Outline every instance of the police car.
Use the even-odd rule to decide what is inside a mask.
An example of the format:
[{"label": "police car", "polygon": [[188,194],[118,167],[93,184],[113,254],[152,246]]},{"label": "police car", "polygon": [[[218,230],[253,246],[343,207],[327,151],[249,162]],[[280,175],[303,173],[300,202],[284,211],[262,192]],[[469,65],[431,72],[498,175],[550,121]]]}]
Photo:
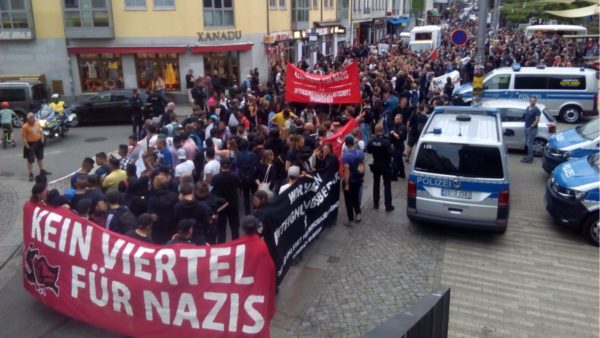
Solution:
[{"label": "police car", "polygon": [[436,223],[504,232],[506,230],[509,211],[509,185],[508,164],[500,117],[497,109],[488,107],[465,107],[444,106],[436,107],[424,128],[412,154],[407,193],[407,215],[410,220]]},{"label": "police car", "polygon": [[600,154],[597,153],[589,156],[564,163],[556,167],[547,183],[544,201],[548,212],[563,223],[582,232],[592,244],[599,246],[599,201],[600,183],[599,179],[600,167]]},{"label": "police car", "polygon": [[544,150],[543,159],[543,168],[547,173],[551,173],[554,168],[559,164],[575,158],[581,158],[596,153],[600,151],[600,127],[598,119],[594,119],[583,125],[557,133],[550,137]]}]

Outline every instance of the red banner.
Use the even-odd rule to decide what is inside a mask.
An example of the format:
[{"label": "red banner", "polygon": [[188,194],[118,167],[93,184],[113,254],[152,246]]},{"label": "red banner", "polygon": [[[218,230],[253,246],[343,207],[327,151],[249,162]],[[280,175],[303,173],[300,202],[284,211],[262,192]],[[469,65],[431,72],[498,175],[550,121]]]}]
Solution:
[{"label": "red banner", "polygon": [[356,104],[361,103],[361,98],[358,63],[353,63],[339,71],[325,75],[320,75],[308,73],[288,63],[286,71],[285,98],[286,102],[312,103],[319,104]]},{"label": "red banner", "polygon": [[194,336],[211,337],[269,337],[269,323],[275,311],[275,276],[274,265],[265,243],[257,236],[247,236],[223,245],[197,246],[182,244],[163,246],[148,244],[111,232],[76,215],[66,208],[52,208],[27,201],[24,206],[23,228],[24,240],[23,265],[25,289],[42,302],[70,317],[129,336],[144,337],[190,337]]}]

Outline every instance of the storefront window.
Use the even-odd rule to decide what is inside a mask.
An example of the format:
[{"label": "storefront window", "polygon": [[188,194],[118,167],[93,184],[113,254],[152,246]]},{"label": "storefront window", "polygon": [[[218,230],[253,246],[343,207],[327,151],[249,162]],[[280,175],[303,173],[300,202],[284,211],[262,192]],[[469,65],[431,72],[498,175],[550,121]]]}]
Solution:
[{"label": "storefront window", "polygon": [[217,71],[217,74],[221,79],[222,84],[225,88],[232,87],[234,83],[238,84],[239,70],[239,52],[233,51],[235,52],[211,53],[204,55],[204,72],[212,77]]},{"label": "storefront window", "polygon": [[138,53],[135,59],[138,88],[152,88],[155,90],[163,89],[167,91],[179,91],[181,86],[180,83],[180,67],[177,53]]},{"label": "storefront window", "polygon": [[79,72],[81,80],[82,92],[92,92],[124,88],[121,54],[107,53],[97,54],[93,54],[78,54],[78,60]]}]

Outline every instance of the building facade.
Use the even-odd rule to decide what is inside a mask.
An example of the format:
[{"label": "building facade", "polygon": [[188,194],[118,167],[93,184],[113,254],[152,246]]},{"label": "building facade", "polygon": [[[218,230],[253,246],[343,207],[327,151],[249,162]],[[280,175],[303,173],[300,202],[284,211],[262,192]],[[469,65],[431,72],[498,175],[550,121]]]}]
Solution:
[{"label": "building facade", "polygon": [[231,86],[244,79],[251,69],[258,68],[264,82],[277,66],[283,67],[286,62],[298,63],[302,59],[313,65],[318,56],[334,56],[340,48],[355,43],[374,43],[385,35],[388,0],[48,0],[22,0],[18,1],[0,1],[0,76],[43,74],[51,90],[72,98],[85,93],[120,88],[161,88],[176,95],[185,93],[185,75],[190,68],[197,77],[207,74],[220,77],[225,87]]}]

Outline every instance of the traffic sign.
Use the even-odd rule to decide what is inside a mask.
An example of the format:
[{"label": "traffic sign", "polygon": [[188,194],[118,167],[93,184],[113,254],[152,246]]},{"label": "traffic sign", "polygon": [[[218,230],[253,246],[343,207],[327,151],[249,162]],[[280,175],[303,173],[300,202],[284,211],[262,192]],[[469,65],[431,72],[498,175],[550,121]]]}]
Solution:
[{"label": "traffic sign", "polygon": [[465,45],[468,40],[468,36],[466,31],[462,29],[457,29],[452,33],[451,38],[453,43],[457,45]]}]

